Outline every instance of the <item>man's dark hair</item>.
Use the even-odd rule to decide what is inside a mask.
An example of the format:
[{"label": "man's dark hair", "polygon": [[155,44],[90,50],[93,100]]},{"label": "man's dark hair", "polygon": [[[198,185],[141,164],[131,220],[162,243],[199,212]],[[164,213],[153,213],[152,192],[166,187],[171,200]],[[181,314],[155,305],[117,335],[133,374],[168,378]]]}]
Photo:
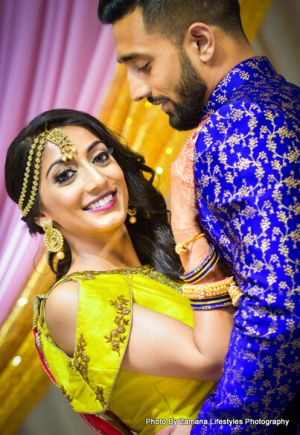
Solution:
[{"label": "man's dark hair", "polygon": [[145,28],[149,33],[156,32],[164,34],[171,39],[182,42],[185,32],[192,23],[198,21],[210,25],[218,26],[231,35],[244,34],[241,22],[240,13],[240,6],[238,0],[134,0],[99,0],[98,11],[98,15],[101,22],[105,24],[112,24],[132,12],[137,8],[141,9]]}]

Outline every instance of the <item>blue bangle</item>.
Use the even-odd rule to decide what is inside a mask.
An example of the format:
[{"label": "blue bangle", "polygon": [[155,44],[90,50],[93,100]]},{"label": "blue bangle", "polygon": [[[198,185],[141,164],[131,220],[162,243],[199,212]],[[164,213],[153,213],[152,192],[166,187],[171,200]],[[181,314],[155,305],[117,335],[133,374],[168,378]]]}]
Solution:
[{"label": "blue bangle", "polygon": [[191,278],[187,279],[185,279],[185,282],[189,284],[195,284],[202,280],[205,276],[209,274],[210,271],[212,271],[218,262],[220,257],[219,256],[216,252],[208,264],[201,270]]},{"label": "blue bangle", "polygon": [[232,301],[228,293],[223,296],[219,296],[211,298],[199,300],[195,300],[195,299],[191,300],[191,306],[193,310],[198,310],[196,311],[205,310],[209,310],[214,309],[221,308],[232,305]]},{"label": "blue bangle", "polygon": [[191,278],[192,278],[206,266],[211,259],[215,253],[215,247],[213,246],[212,245],[209,253],[201,263],[195,268],[191,271],[185,274],[179,274],[179,278],[183,280],[187,280]]}]

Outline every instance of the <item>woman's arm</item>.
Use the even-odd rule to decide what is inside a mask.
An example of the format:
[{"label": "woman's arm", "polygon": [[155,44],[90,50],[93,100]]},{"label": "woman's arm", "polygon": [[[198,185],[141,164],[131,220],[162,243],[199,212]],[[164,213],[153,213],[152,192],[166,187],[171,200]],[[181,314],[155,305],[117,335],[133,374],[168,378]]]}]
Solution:
[{"label": "woman's arm", "polygon": [[[124,369],[160,376],[188,378],[206,380],[215,380],[221,376],[224,357],[226,353],[232,322],[232,317],[228,309],[216,310],[204,313],[195,326],[195,330],[178,320],[166,315],[161,314],[133,303],[133,322],[128,345],[122,365]],[[45,308],[45,316],[48,329],[55,343],[70,356],[74,354],[78,306],[78,283],[71,281],[63,283],[56,287],[48,297]],[[105,313],[99,313],[99,316],[105,316]]]},{"label": "woman's arm", "polygon": [[207,312],[203,312],[201,316],[195,316],[196,323],[194,329],[173,318],[134,304],[133,309],[133,322],[129,342],[122,365],[123,369],[160,376],[188,378],[203,380],[217,380],[221,376],[224,361],[232,327],[232,315],[231,310],[226,308]]}]

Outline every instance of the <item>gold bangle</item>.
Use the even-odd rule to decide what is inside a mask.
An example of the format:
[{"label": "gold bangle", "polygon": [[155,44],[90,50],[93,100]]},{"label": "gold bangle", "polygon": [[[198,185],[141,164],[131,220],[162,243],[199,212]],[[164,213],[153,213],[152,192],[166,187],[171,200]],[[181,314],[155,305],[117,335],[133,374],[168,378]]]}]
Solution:
[{"label": "gold bangle", "polygon": [[242,293],[238,286],[235,285],[235,283],[229,287],[228,292],[230,296],[232,301],[232,305],[236,307],[238,306],[238,304],[239,300],[242,295]]},{"label": "gold bangle", "polygon": [[184,295],[190,299],[199,300],[208,299],[208,298],[230,294],[233,300],[233,304],[236,303],[241,294],[240,290],[236,285],[234,281],[233,277],[229,277],[215,283],[192,285],[194,284],[184,284],[182,287],[182,291]]},{"label": "gold bangle", "polygon": [[203,233],[198,233],[198,234],[189,239],[178,244],[176,244],[175,248],[175,252],[179,255],[185,254],[188,250],[188,245],[194,241],[205,236],[205,234]]}]

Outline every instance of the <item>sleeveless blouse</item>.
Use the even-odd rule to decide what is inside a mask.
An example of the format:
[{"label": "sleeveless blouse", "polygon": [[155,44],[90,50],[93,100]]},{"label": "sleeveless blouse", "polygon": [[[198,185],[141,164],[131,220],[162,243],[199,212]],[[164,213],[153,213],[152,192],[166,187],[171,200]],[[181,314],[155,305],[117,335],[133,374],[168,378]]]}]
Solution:
[{"label": "sleeveless blouse", "polygon": [[[100,272],[84,272],[67,275],[55,284],[46,295],[37,296],[35,303],[34,325],[36,345],[53,379],[68,400],[73,410],[79,413],[94,414],[101,417],[114,414],[132,431],[143,434],[150,434],[169,424],[172,419],[192,419],[196,417],[205,398],[216,387],[214,382],[155,376],[128,371],[120,368],[130,334],[132,319],[132,306],[133,302],[152,310],[172,317],[193,328],[193,315],[189,300],[182,295],[179,284],[166,277],[149,266],[143,266],[138,268]],[[79,295],[75,350],[72,358],[57,346],[51,337],[46,324],[44,314],[44,307],[48,296],[59,283],[71,280],[78,282],[80,287]]]}]

